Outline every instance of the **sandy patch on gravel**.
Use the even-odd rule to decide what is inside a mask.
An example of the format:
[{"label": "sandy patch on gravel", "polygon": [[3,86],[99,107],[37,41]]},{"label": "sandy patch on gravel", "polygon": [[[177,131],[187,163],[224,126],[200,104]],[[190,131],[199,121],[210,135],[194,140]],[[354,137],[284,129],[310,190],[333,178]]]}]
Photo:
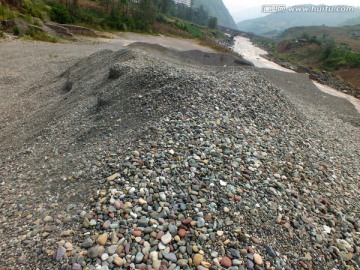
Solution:
[{"label": "sandy patch on gravel", "polygon": [[352,103],[359,113],[360,113],[360,100],[352,96],[345,94],[330,87],[319,83],[315,81],[312,82],[322,91],[333,96],[334,96],[345,99]]},{"label": "sandy patch on gravel", "polygon": [[190,50],[200,50],[206,52],[213,52],[213,50],[205,46],[201,45],[196,41],[191,39],[185,39],[161,36],[148,35],[144,34],[132,33],[118,33],[111,39],[102,38],[96,39],[90,38],[84,40],[97,41],[106,44],[110,44],[116,46],[126,46],[133,43],[138,42],[142,42],[152,44],[157,44],[169,48],[171,48],[183,51]]}]

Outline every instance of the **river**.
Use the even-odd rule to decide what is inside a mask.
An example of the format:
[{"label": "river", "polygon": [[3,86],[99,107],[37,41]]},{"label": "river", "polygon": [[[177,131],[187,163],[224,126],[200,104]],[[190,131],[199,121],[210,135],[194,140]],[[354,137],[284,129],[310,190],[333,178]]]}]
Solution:
[{"label": "river", "polygon": [[[295,71],[285,68],[261,56],[267,54],[267,52],[258,47],[251,43],[251,42],[248,38],[237,36],[239,37],[235,37],[235,41],[233,49],[236,52],[242,55],[245,59],[250,61],[257,67],[262,68],[266,68],[280,70],[286,72],[295,73]],[[313,82],[317,87],[321,91],[331,95],[345,99],[352,103],[360,114],[360,100],[352,96],[343,93],[337,90],[326,85],[321,84],[317,82],[313,81]]]}]

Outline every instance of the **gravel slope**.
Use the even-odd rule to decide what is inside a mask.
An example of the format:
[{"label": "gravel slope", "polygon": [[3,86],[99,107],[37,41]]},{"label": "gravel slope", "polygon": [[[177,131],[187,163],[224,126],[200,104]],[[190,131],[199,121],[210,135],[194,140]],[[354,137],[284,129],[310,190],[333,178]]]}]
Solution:
[{"label": "gravel slope", "polygon": [[[326,103],[314,101],[308,91],[312,85],[299,76],[283,79],[282,75],[250,67],[222,67],[198,65],[165,59],[137,49],[101,50],[92,45],[58,44],[51,48],[65,52],[62,58],[44,55],[55,59],[39,65],[44,57],[37,49],[23,67],[13,61],[10,53],[1,66],[3,76],[0,91],[2,105],[0,156],[1,189],[0,216],[0,269],[177,269],[189,267],[193,269],[358,269],[360,264],[359,213],[359,116],[345,101],[333,100]],[[7,52],[24,53],[27,47],[19,42],[19,46],[7,47]],[[84,58],[92,50],[96,53]]]}]

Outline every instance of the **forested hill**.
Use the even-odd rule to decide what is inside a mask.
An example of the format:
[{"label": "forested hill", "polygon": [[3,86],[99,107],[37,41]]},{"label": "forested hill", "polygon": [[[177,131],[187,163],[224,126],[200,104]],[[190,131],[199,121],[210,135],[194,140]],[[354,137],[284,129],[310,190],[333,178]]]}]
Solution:
[{"label": "forested hill", "polygon": [[206,10],[209,14],[211,16],[217,17],[218,21],[218,25],[225,26],[235,29],[237,29],[237,26],[234,20],[230,14],[228,10],[222,1],[223,0],[194,0],[193,3],[195,7],[199,7],[199,6],[203,5]]}]

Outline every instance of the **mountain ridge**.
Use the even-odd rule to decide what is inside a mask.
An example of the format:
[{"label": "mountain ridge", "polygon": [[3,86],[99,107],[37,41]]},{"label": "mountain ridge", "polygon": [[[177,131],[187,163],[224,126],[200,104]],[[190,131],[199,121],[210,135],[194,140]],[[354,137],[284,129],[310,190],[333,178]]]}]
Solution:
[{"label": "mountain ridge", "polygon": [[356,9],[352,12],[318,12],[315,17],[313,12],[284,12],[272,13],[264,17],[242,21],[238,22],[237,25],[239,30],[248,32],[252,32],[259,35],[273,36],[283,31],[288,28],[298,26],[324,25],[331,26],[338,26],[346,21],[360,16],[360,9]]},{"label": "mountain ridge", "polygon": [[194,0],[193,2],[193,6],[195,7],[199,7],[203,5],[205,9],[209,14],[210,16],[217,17],[218,21],[218,25],[219,25],[232,28],[237,29],[237,26],[233,18],[227,8],[224,4],[222,0]]}]

